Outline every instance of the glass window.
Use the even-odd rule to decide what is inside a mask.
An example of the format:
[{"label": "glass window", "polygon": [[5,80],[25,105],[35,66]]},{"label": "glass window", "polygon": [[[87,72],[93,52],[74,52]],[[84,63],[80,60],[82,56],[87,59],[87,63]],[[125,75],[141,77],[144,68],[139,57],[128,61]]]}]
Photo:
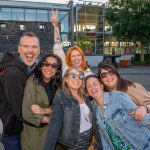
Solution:
[{"label": "glass window", "polygon": [[85,21],[78,21],[77,31],[86,31]]},{"label": "glass window", "polygon": [[85,14],[85,12],[86,6],[83,5],[79,6],[81,5],[77,5],[76,10],[77,8],[77,13],[80,13]]},{"label": "glass window", "polygon": [[44,30],[45,28],[45,26],[41,24],[39,24],[39,28],[40,30]]},{"label": "glass window", "polygon": [[70,38],[68,34],[62,34],[62,39],[63,45],[67,46],[70,45],[70,39],[68,38]]},{"label": "glass window", "polygon": [[86,14],[96,14],[95,9],[96,7],[89,6],[91,7],[87,6],[86,9]]},{"label": "glass window", "polygon": [[0,8],[0,20],[11,20],[11,8]]},{"label": "glass window", "polygon": [[99,32],[103,32],[104,28],[104,24],[102,23],[98,23],[99,28]]},{"label": "glass window", "polygon": [[36,21],[36,10],[34,9],[25,9],[25,21]]},{"label": "glass window", "polygon": [[102,22],[104,21],[104,17],[101,15],[96,17],[97,19],[97,21]]},{"label": "glass window", "polygon": [[19,8],[12,8],[12,20],[15,20],[24,21],[24,10]]},{"label": "glass window", "polygon": [[48,11],[46,10],[37,10],[37,21],[46,22],[48,22]]},{"label": "glass window", "polygon": [[20,30],[26,30],[26,25],[20,24]]},{"label": "glass window", "polygon": [[71,38],[69,34],[62,34],[61,37],[62,37],[63,47],[64,52],[66,53],[71,44],[70,41]]},{"label": "glass window", "polygon": [[80,20],[84,21],[85,19],[85,14],[78,14],[78,20]]},{"label": "glass window", "polygon": [[52,10],[49,10],[48,13],[48,18],[50,21],[52,14]]},{"label": "glass window", "polygon": [[96,21],[96,15],[86,15],[86,20],[92,21]]},{"label": "glass window", "polygon": [[91,32],[91,31],[94,32],[96,31],[96,23],[92,21],[87,21],[86,24],[86,31]]},{"label": "glass window", "polygon": [[6,29],[6,24],[2,23],[0,23],[0,29]]},{"label": "glass window", "polygon": [[95,11],[97,15],[103,15],[103,8],[95,8]]},{"label": "glass window", "polygon": [[61,32],[68,32],[69,31],[68,20],[69,20],[68,16],[68,12],[66,11],[60,11],[59,14],[58,18],[59,18],[60,23],[61,21]]}]

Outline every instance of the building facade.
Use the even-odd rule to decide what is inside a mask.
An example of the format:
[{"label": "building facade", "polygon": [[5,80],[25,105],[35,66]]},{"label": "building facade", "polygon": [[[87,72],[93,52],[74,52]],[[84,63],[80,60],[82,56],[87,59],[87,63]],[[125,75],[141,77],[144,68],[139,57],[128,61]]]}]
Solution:
[{"label": "building facade", "polygon": [[[103,54],[104,52],[104,46],[103,48],[105,29],[105,4],[100,2],[84,1],[83,2],[76,4],[74,8],[74,33],[76,34],[78,43],[85,42],[85,51],[86,53],[97,54]],[[84,41],[82,37],[86,37],[85,40],[87,41]],[[81,44],[84,46],[84,43]],[[81,40],[80,38],[81,36]]]},{"label": "building facade", "polygon": [[53,40],[53,27],[50,21],[52,9],[56,10],[57,8],[58,10],[58,20],[60,21],[61,29],[61,34],[64,45],[64,46],[69,45],[71,44],[67,40],[69,36],[69,15],[70,8],[66,6],[68,5],[62,4],[48,3],[38,2],[12,1],[0,0],[0,52],[4,52],[7,51],[15,53],[17,53],[17,46],[19,42],[20,37],[23,33],[31,31],[38,35],[40,39],[41,53],[45,53],[53,51],[52,50],[54,41]]},{"label": "building facade", "polygon": [[39,2],[35,2],[4,0],[0,0],[0,52],[11,51],[9,52],[17,53],[17,47],[21,35],[26,32],[31,31],[38,35],[40,39],[41,51],[42,55],[49,52],[52,52],[53,44],[54,44],[53,37],[53,27],[50,21],[52,9],[58,10],[58,21],[60,22],[61,34],[63,44],[65,52],[71,45],[77,44],[82,47],[86,54],[90,55],[95,54],[99,55],[108,54],[129,54],[133,53],[132,49],[134,49],[133,43],[128,43],[129,47],[130,48],[126,48],[127,44],[126,42],[118,42],[115,37],[112,37],[112,31],[107,29],[110,27],[108,22],[105,18],[106,5],[104,3],[91,1],[84,1],[80,0],[78,3],[74,4],[73,0],[71,0],[66,4],[62,4]]}]

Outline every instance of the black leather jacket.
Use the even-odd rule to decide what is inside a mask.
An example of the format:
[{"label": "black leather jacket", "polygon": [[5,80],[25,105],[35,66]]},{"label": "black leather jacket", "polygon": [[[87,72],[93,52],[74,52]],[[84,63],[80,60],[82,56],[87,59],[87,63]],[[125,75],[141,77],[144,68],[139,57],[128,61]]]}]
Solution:
[{"label": "black leather jacket", "polygon": [[[50,125],[49,127],[47,139],[45,145],[44,150],[54,150],[55,146],[57,141],[62,144],[68,146],[72,146],[76,145],[80,130],[80,107],[78,101],[76,100],[70,95],[61,91],[57,91],[53,103],[53,113],[51,116]],[[91,111],[90,117],[91,121],[93,124],[93,132],[96,135],[99,146],[101,147],[101,141],[99,132],[94,120],[95,120],[94,114],[93,112],[91,103],[88,97],[86,97],[84,98],[85,102],[90,109]],[[99,150],[102,148],[98,148]]]}]

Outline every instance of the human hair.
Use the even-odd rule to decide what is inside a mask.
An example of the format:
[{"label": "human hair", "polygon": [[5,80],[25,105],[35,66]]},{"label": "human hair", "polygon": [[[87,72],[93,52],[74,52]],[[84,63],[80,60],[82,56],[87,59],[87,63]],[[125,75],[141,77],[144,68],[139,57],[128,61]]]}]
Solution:
[{"label": "human hair", "polygon": [[98,81],[102,84],[104,83],[102,81],[96,73],[93,73],[85,77],[85,79],[84,80],[86,85],[86,81],[90,78],[94,78],[98,79]]},{"label": "human hair", "polygon": [[56,74],[52,77],[49,83],[50,85],[51,83],[52,88],[55,89],[61,88],[62,82],[62,62],[59,56],[58,56],[54,54],[48,54],[44,56],[43,56],[39,62],[35,69],[34,69],[32,74],[34,75],[34,81],[38,80],[38,83],[42,85],[43,81],[41,69],[43,64],[43,62],[45,62],[48,57],[52,57],[56,59],[57,60],[57,64],[58,66]]},{"label": "human hair", "polygon": [[[128,86],[132,86],[132,84],[135,88],[134,82],[129,80],[122,77],[121,76],[113,65],[109,64],[100,64],[99,66],[98,73],[98,77],[101,78],[100,76],[102,68],[103,69],[104,69],[108,71],[111,70],[115,71],[116,75],[118,79],[116,90],[119,91],[126,92],[128,90]],[[108,91],[106,86],[104,84],[104,90]]]},{"label": "human hair", "polygon": [[90,78],[95,78],[101,83],[99,84],[103,84],[102,81],[97,74],[93,73],[91,74],[87,76],[86,75],[84,82],[85,80],[85,87],[87,93],[86,81]]},{"label": "human hair", "polygon": [[21,44],[21,42],[23,38],[23,37],[28,36],[29,37],[33,37],[37,38],[39,44],[40,46],[39,37],[37,35],[32,32],[26,32],[23,34],[22,35],[20,38],[19,44]]},{"label": "human hair", "polygon": [[86,70],[88,67],[86,63],[85,57],[82,49],[77,46],[72,46],[74,47],[70,47],[67,52],[66,55],[66,62],[69,67],[73,66],[71,62],[71,54],[73,50],[75,50],[79,52],[82,58],[82,62],[80,67],[84,70]]},{"label": "human hair", "polygon": [[[66,78],[67,78],[70,72],[70,71],[74,69],[78,71],[79,73],[84,74],[84,72],[81,68],[76,66],[71,66],[73,67],[68,68],[65,73],[63,77],[62,85],[62,89],[64,92],[64,93],[68,94],[72,94],[66,82]],[[78,94],[82,97],[84,97],[86,95],[84,85],[83,83],[80,88],[78,90]]]},{"label": "human hair", "polygon": [[[93,73],[85,77],[85,89],[88,94],[87,87],[86,83],[88,79],[92,78],[96,78],[100,83],[101,84],[103,84],[101,80],[98,76],[97,74]],[[90,100],[94,100],[92,99],[94,98],[89,95]]]}]

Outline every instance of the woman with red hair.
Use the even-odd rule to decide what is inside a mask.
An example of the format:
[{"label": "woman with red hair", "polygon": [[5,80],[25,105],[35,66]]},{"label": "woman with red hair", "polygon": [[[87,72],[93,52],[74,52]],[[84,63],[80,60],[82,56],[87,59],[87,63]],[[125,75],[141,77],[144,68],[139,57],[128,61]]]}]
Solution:
[{"label": "woman with red hair", "polygon": [[92,73],[90,69],[88,67],[86,63],[85,57],[83,51],[77,46],[72,46],[74,47],[70,47],[67,52],[66,55],[66,63],[68,67],[74,66],[81,67],[84,71],[84,75],[86,76]]},{"label": "woman with red hair", "polygon": [[67,52],[65,58],[65,52],[64,54],[63,47],[61,41],[60,33],[57,19],[57,13],[58,13],[56,9],[56,15],[55,13],[52,9],[52,16],[51,21],[53,25],[54,29],[54,43],[53,52],[57,55],[62,59],[63,73],[64,75],[64,72],[68,69],[66,68],[74,66],[81,67],[84,71],[84,75],[86,76],[92,74],[91,70],[88,67],[86,63],[85,57],[83,52],[82,49],[77,46],[70,47]]}]

